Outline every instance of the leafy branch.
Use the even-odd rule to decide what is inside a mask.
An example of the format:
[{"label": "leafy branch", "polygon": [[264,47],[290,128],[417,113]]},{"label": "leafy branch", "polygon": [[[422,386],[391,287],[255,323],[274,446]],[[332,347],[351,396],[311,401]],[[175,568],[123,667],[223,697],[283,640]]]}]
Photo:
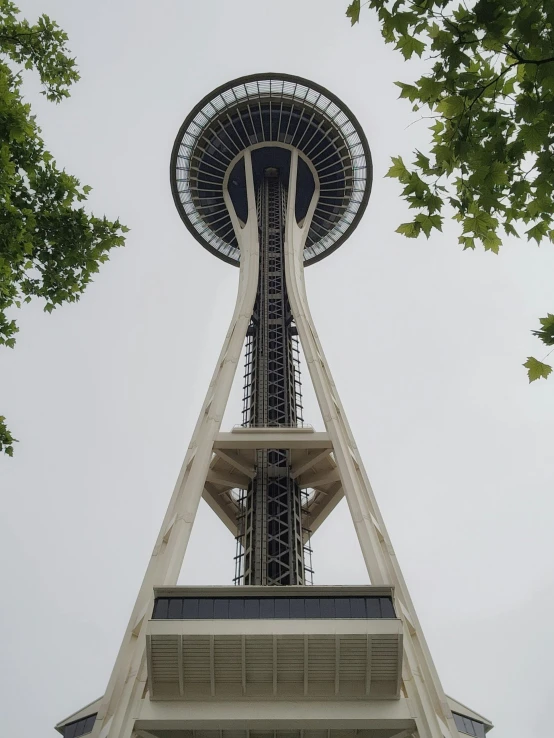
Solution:
[{"label": "leafy branch", "polygon": [[[546,0],[478,0],[470,7],[445,0],[369,0],[365,4],[377,14],[385,42],[394,44],[406,60],[427,53],[428,71],[413,84],[397,82],[401,97],[410,101],[414,110],[436,118],[429,128],[430,139],[427,151],[415,151],[410,165],[394,156],[387,176],[398,179],[402,186],[402,195],[414,213],[412,220],[399,226],[396,231],[412,239],[441,229],[446,215],[460,224],[459,242],[463,249],[483,248],[496,254],[507,236],[519,236],[516,225],[523,225],[528,242],[554,241],[554,4]],[[551,367],[530,356],[525,364],[530,381],[550,375]],[[362,5],[356,0],[348,6],[347,14],[352,24],[359,23]],[[544,329],[533,333],[545,343]]]},{"label": "leafy branch", "polygon": [[[47,313],[64,303],[77,301],[113,248],[124,244],[124,233],[128,230],[119,222],[88,214],[83,206],[91,187],[81,185],[77,178],[59,169],[45,146],[29,104],[24,102],[21,93],[22,69],[37,71],[47,99],[57,102],[68,96],[70,86],[79,79],[75,63],[67,48],[67,35],[45,14],[33,25],[19,17],[19,9],[9,0],[0,0],[0,346],[14,347],[18,330],[13,311],[36,298],[41,298]],[[0,450],[12,456],[15,440],[0,416]]]}]

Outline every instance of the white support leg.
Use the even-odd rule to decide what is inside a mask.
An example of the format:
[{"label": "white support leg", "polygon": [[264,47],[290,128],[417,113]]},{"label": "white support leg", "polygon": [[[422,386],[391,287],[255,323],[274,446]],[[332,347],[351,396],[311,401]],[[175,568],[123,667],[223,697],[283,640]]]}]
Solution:
[{"label": "white support leg", "polygon": [[241,261],[238,294],[233,316],[196,426],[142,584],[105,694],[102,700],[91,738],[120,738],[131,736],[134,710],[144,691],[146,680],[145,647],[145,627],[153,606],[153,585],[176,585],[212,457],[213,442],[219,430],[253,310],[258,281],[259,251],[255,196],[250,154],[247,150],[245,157],[248,203],[248,221],[242,228],[229,201],[228,206],[231,211],[241,251]]},{"label": "white support leg", "polygon": [[303,251],[318,193],[317,185],[309,212],[300,228],[294,216],[298,154],[293,150],[291,157],[291,171],[288,198],[285,245],[285,266],[287,290],[291,308],[325,425],[333,445],[333,451],[349,507],[372,584],[391,585],[395,587],[396,598],[401,610],[398,614],[405,622],[404,649],[404,685],[413,707],[420,738],[443,738],[445,731],[453,738],[459,736],[410,597],[360,456],[357,449],[319,340],[308,305],[304,280]]}]

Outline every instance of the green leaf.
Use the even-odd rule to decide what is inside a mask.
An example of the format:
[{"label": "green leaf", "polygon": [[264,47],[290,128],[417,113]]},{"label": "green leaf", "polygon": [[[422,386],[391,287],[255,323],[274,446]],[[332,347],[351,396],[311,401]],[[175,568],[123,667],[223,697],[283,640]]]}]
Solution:
[{"label": "green leaf", "polygon": [[494,231],[489,231],[488,233],[482,236],[482,241],[486,252],[489,250],[496,254],[500,253],[499,252],[499,248],[502,244],[501,240]]},{"label": "green leaf", "polygon": [[347,17],[350,18],[352,26],[359,22],[361,6],[360,4],[360,0],[353,0],[347,9],[346,14]]},{"label": "green leaf", "polygon": [[403,223],[397,228],[395,232],[403,235],[409,238],[416,238],[421,231],[421,224],[414,222],[407,223]]},{"label": "green leaf", "polygon": [[410,59],[414,53],[420,57],[425,49],[425,43],[414,36],[409,35],[401,37],[397,42],[396,48],[400,50],[406,60]]},{"label": "green leaf", "polygon": [[522,365],[528,370],[528,375],[529,383],[541,378],[547,379],[552,371],[552,367],[539,361],[533,357],[528,357],[526,362]]},{"label": "green leaf", "polygon": [[420,99],[424,102],[433,102],[438,99],[444,93],[444,86],[442,83],[431,77],[422,77],[418,82]]},{"label": "green leaf", "polygon": [[12,458],[14,449],[12,444],[17,443],[17,439],[15,439],[9,430],[6,425],[4,416],[0,416],[0,452],[3,452]]},{"label": "green leaf", "polygon": [[391,157],[393,164],[389,169],[385,175],[385,177],[393,178],[397,178],[402,182],[406,181],[409,176],[409,172],[406,167],[401,157]]},{"label": "green leaf", "polygon": [[534,152],[540,151],[547,139],[550,127],[548,121],[543,119],[530,124],[521,126],[521,138],[527,147],[529,151]]},{"label": "green leaf", "polygon": [[541,241],[546,234],[548,230],[548,223],[544,221],[541,221],[526,231],[526,234],[529,240],[534,239],[538,245]]},{"label": "green leaf", "polygon": [[554,314],[547,314],[546,318],[541,318],[540,321],[542,328],[537,331],[532,331],[533,334],[541,339],[543,343],[549,346],[554,345]]},{"label": "green leaf", "polygon": [[426,236],[428,239],[432,229],[442,230],[442,218],[438,215],[428,215],[421,213],[416,216],[416,222],[420,224],[421,228]]},{"label": "green leaf", "polygon": [[461,115],[463,113],[466,104],[463,98],[455,96],[456,97],[448,97],[442,100],[436,107],[437,112],[443,113],[446,117],[451,118]]},{"label": "green leaf", "polygon": [[401,82],[395,82],[396,86],[400,87],[401,91],[399,98],[406,98],[413,102],[414,100],[418,98],[419,94],[418,88],[413,85],[406,84]]},{"label": "green leaf", "polygon": [[489,185],[500,185],[507,184],[509,180],[506,170],[506,166],[503,162],[497,161],[493,161],[488,168],[485,177],[485,182]]}]

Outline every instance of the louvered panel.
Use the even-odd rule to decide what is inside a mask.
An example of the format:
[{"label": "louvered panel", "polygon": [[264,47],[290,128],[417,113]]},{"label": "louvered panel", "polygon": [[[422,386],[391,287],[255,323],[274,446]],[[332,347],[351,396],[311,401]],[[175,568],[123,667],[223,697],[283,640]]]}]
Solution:
[{"label": "louvered panel", "polygon": [[193,683],[197,682],[210,683],[210,638],[201,636],[189,637],[184,636],[183,639],[183,657],[184,679],[185,683]]},{"label": "louvered panel", "polygon": [[170,683],[178,681],[178,636],[160,636],[152,637],[152,661],[153,679],[158,683]]},{"label": "louvered panel", "polygon": [[371,668],[372,680],[377,681],[383,681],[396,679],[398,671],[398,638],[390,636],[381,636],[372,638],[371,655]]},{"label": "louvered panel", "polygon": [[304,678],[304,642],[302,636],[288,636],[277,638],[277,673],[279,682],[303,682]]},{"label": "louvered panel", "polygon": [[[401,668],[401,633],[396,622],[390,620],[379,624],[380,632],[368,633],[366,623],[359,623],[360,631],[345,631],[343,624],[315,623],[312,632],[304,624],[283,626],[278,620],[268,629],[268,620],[261,623],[256,633],[254,622],[237,628],[236,622],[230,622],[228,627],[210,636],[204,625],[181,624],[179,636],[169,629],[175,627],[169,622],[151,623],[151,629],[158,627],[161,631],[148,634],[148,665],[153,700],[244,699],[265,700],[302,699],[398,699]],[[195,627],[204,628],[204,632],[190,633],[186,629]],[[366,662],[369,641],[370,663]],[[283,629],[274,634],[270,628]],[[177,651],[181,642],[182,654]]]},{"label": "louvered panel", "polygon": [[308,672],[309,682],[334,682],[335,676],[336,650],[334,636],[310,636],[308,643]]},{"label": "louvered panel", "polygon": [[242,645],[240,636],[219,636],[215,638],[214,646],[215,676],[216,682],[236,683],[240,683],[242,679]]},{"label": "louvered panel", "polygon": [[349,636],[342,636],[340,642],[340,668],[339,670],[340,680],[351,681],[364,681],[366,676],[367,664],[367,636],[361,636],[353,637]]},{"label": "louvered panel", "polygon": [[273,678],[273,641],[272,637],[266,636],[251,636],[246,638],[246,677],[247,683],[265,683],[272,682]]}]

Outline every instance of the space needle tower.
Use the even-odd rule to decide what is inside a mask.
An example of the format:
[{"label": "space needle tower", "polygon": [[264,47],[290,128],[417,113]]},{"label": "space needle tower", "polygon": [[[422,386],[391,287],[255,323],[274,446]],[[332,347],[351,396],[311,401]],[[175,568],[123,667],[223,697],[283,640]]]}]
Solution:
[{"label": "space needle tower", "polygon": [[[266,73],[239,78],[212,91],[190,112],[178,133],[171,157],[171,187],[176,207],[190,234],[205,248],[240,271],[237,298],[223,346],[104,695],[59,723],[55,728],[66,738],[255,738],[456,738],[460,733],[483,738],[493,725],[487,719],[444,693],[328,366],[307,302],[303,269],[331,254],[352,234],[365,210],[371,189],[371,157],[364,131],[350,110],[329,91],[307,80],[289,75]],[[372,584],[359,586],[313,584],[310,538],[345,496]],[[202,496],[236,539],[234,582],[226,586],[177,586],[177,581]],[[300,376],[301,347],[326,429],[320,433],[304,422]],[[236,371],[244,354],[243,416],[231,430],[220,428]]]}]

